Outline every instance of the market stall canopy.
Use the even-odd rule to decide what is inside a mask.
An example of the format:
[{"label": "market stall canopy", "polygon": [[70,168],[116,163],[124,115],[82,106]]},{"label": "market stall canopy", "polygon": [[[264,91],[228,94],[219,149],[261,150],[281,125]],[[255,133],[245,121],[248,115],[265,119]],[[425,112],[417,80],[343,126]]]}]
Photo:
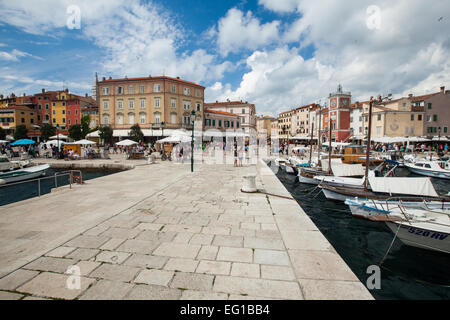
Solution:
[{"label": "market stall canopy", "polygon": [[0,144],[7,143],[9,143],[9,141],[5,140],[0,140]]},{"label": "market stall canopy", "polygon": [[86,137],[91,138],[99,138],[99,130],[92,132],[86,135]]},{"label": "market stall canopy", "polygon": [[57,140],[50,140],[45,143],[46,146],[50,146],[51,145],[60,147],[61,145],[65,144],[65,142],[60,140],[59,141]]},{"label": "market stall canopy", "polygon": [[433,141],[440,141],[445,142],[450,141],[447,137],[443,136],[434,136],[432,140]]},{"label": "market stall canopy", "polygon": [[126,139],[121,141],[117,143],[116,144],[116,145],[121,146],[129,146],[133,145],[138,144],[138,143],[132,140]]},{"label": "market stall canopy", "polygon": [[68,136],[61,134],[56,135],[49,138],[51,139],[68,139]]},{"label": "market stall canopy", "polygon": [[21,139],[16,141],[12,143],[11,142],[11,146],[26,145],[34,144],[35,142],[34,140],[26,139]]},{"label": "market stall canopy", "polygon": [[92,145],[97,143],[86,139],[81,139],[83,140],[76,141],[70,144],[77,145]]},{"label": "market stall canopy", "polygon": [[10,135],[6,135],[5,139],[11,141],[15,139]]},{"label": "market stall canopy", "polygon": [[[295,140],[311,140],[311,137],[305,136],[295,136],[288,139]],[[317,137],[313,137],[312,140],[317,140]]]},{"label": "market stall canopy", "polygon": [[157,140],[157,143],[176,143],[191,142],[191,138],[187,136],[183,135],[178,135],[180,136],[170,136],[163,139]]}]

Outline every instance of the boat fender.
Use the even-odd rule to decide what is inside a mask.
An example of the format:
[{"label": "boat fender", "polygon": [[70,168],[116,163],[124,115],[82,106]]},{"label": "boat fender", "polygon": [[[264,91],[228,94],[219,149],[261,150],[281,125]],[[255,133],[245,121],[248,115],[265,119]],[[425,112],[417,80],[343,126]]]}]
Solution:
[{"label": "boat fender", "polygon": [[0,179],[0,185],[6,184],[6,181],[4,179]]}]

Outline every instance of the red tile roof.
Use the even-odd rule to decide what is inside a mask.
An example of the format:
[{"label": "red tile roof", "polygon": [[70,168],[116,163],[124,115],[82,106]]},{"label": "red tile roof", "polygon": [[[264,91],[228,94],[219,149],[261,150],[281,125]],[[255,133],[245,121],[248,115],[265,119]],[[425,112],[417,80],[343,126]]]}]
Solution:
[{"label": "red tile roof", "polygon": [[224,105],[242,105],[249,104],[248,102],[236,101],[227,101],[225,102],[218,102],[206,103],[203,105],[208,106],[209,106]]},{"label": "red tile roof", "polygon": [[240,117],[237,115],[232,113],[221,111],[213,110],[209,109],[205,109],[204,112],[207,113],[218,114],[231,116]]},{"label": "red tile roof", "polygon": [[413,96],[409,98],[410,100],[414,102],[421,101],[425,100],[431,97],[440,93],[441,92],[436,92],[438,93],[434,93],[420,96]]}]

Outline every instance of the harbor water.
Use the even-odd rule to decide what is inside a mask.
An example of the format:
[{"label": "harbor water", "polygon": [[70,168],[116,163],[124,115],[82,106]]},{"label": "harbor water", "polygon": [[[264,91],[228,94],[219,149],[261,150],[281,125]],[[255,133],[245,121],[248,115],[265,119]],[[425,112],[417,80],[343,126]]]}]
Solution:
[{"label": "harbor water", "polygon": [[[394,235],[384,223],[366,220],[353,217],[349,209],[345,204],[333,202],[326,199],[321,191],[314,186],[299,183],[296,176],[288,174],[279,169],[276,173],[279,179],[308,215],[363,284],[365,285],[372,272],[368,272],[367,268],[372,265],[379,265],[386,253],[393,239]],[[369,290],[375,299],[450,299],[450,255],[433,251],[416,248],[402,244],[397,238],[380,268],[381,276],[380,289]],[[446,193],[450,191],[450,180],[433,179],[433,184],[438,192]],[[397,169],[396,173],[400,176],[416,176],[403,169]]]},{"label": "harbor water", "polygon": [[[0,206],[1,206],[39,196],[38,195],[38,181],[24,181],[23,183],[12,185],[5,185],[0,188]],[[48,179],[42,179],[40,183],[40,193],[43,195],[51,192],[51,189],[55,188],[55,179],[53,178],[55,174],[60,174],[68,171],[64,169],[51,169],[46,170],[46,175],[42,177],[52,177]],[[81,170],[83,180],[88,180],[119,172],[119,170],[83,169],[85,170]],[[58,187],[64,186],[69,184],[69,175],[57,175],[56,182]]]}]

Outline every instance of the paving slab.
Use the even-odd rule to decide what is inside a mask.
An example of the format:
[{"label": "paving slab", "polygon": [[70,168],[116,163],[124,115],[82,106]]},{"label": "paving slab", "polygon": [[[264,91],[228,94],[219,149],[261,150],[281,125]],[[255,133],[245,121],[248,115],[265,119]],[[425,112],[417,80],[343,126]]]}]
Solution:
[{"label": "paving slab", "polygon": [[89,286],[95,282],[96,280],[84,277],[80,277],[80,289],[68,289],[67,282],[70,276],[69,275],[55,274],[56,273],[43,272],[34,278],[17,289],[18,292],[28,293],[36,296],[60,299],[74,299],[87,289]]},{"label": "paving slab", "polygon": [[133,280],[138,273],[139,273],[140,269],[135,267],[118,265],[107,264],[103,264],[95,269],[89,276],[93,278],[101,278],[111,280],[128,282]]},{"label": "paving slab", "polygon": [[305,299],[312,300],[372,300],[373,298],[364,285],[358,281],[335,281],[319,280],[299,279],[299,283],[302,289]]},{"label": "paving slab", "polygon": [[253,262],[253,253],[252,249],[246,248],[221,247],[219,247],[218,255],[217,256],[217,260],[236,262],[246,262],[250,263]]},{"label": "paving slab", "polygon": [[246,294],[252,296],[261,296],[284,299],[303,299],[299,285],[295,282],[279,281],[260,279],[253,279],[241,277],[225,276],[216,276],[213,290],[217,292],[222,292],[232,294]]},{"label": "paving slab", "polygon": [[83,294],[79,298],[79,300],[120,300],[124,298],[131,290],[134,286],[133,284],[117,281],[104,280],[100,280],[92,286]]},{"label": "paving slab", "polygon": [[154,256],[148,255],[138,254],[134,254],[128,258],[124,263],[123,261],[123,265],[125,265],[142,268],[154,268],[159,269],[163,267],[165,265],[169,258],[167,257]]},{"label": "paving slab", "polygon": [[176,243],[163,243],[152,253],[155,255],[171,257],[190,258],[192,259],[196,257],[199,251],[201,246],[199,245],[182,244]]},{"label": "paving slab", "polygon": [[16,293],[8,292],[4,291],[0,291],[0,301],[3,300],[17,300],[21,299],[24,295]]},{"label": "paving slab", "polygon": [[64,273],[67,271],[68,267],[76,264],[78,260],[70,259],[59,258],[47,257],[42,257],[24,266],[25,269],[43,271],[49,271],[59,273]]},{"label": "paving slab", "polygon": [[230,262],[212,261],[200,261],[200,262],[196,270],[196,273],[214,274],[221,275],[228,275],[230,274],[231,264]]},{"label": "paving slab", "polygon": [[199,261],[191,259],[177,258],[170,258],[164,267],[165,270],[175,271],[186,272],[194,272],[196,269],[199,263]]},{"label": "paving slab", "polygon": [[18,287],[28,281],[40,273],[38,271],[34,271],[22,269],[19,269],[8,275],[0,279],[0,290],[4,290],[11,291],[15,290]]},{"label": "paving slab", "polygon": [[260,266],[259,264],[255,264],[243,263],[233,262],[235,263],[232,263],[231,275],[233,276],[240,277],[259,278],[260,276]]},{"label": "paving slab", "polygon": [[160,286],[152,285],[136,285],[127,295],[125,298],[127,300],[176,300],[180,298],[182,291],[177,289]]},{"label": "paving slab", "polygon": [[213,283],[214,275],[207,275],[194,273],[190,273],[176,272],[174,277],[172,281],[169,286],[172,288],[185,289],[197,290],[204,291],[211,291]]},{"label": "paving slab", "polygon": [[228,295],[224,293],[219,293],[208,291],[185,290],[184,290],[182,293],[180,300],[226,300],[228,299]]}]

